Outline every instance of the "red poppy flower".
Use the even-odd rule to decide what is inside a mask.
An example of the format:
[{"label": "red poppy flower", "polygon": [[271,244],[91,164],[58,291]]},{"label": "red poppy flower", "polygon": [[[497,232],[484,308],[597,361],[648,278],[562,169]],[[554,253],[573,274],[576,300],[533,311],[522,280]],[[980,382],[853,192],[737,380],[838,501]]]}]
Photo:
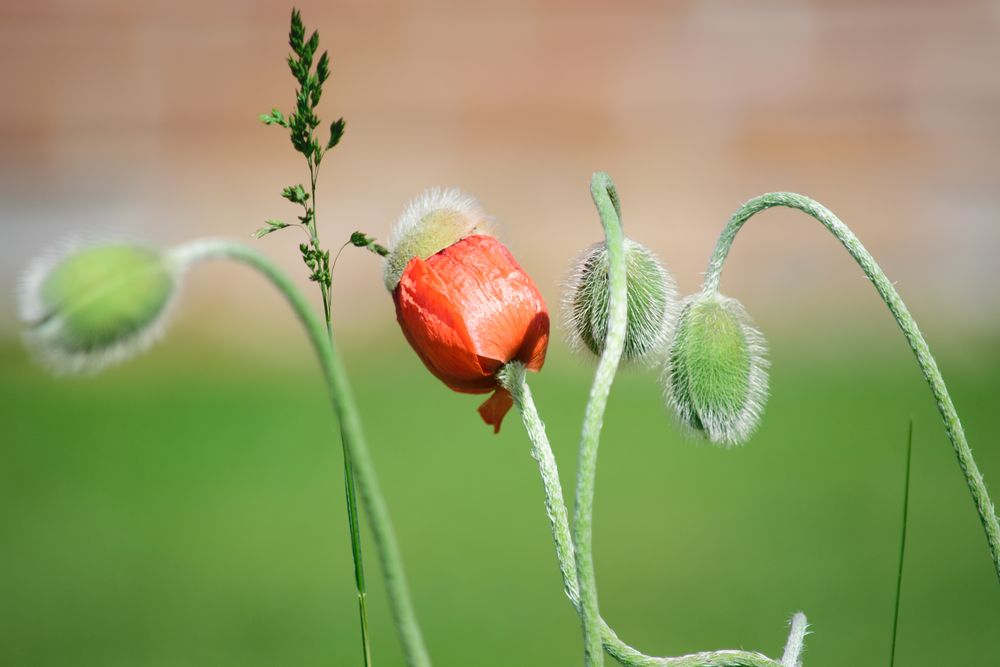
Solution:
[{"label": "red poppy flower", "polygon": [[393,293],[398,321],[406,338],[430,371],[453,390],[465,393],[494,393],[479,409],[481,417],[498,432],[503,418],[513,405],[512,395],[498,385],[497,373],[508,361],[519,360],[530,370],[541,370],[547,348],[550,322],[546,306],[534,282],[520,267],[505,246],[493,237],[478,234],[465,237],[425,259],[415,257],[407,264]]}]

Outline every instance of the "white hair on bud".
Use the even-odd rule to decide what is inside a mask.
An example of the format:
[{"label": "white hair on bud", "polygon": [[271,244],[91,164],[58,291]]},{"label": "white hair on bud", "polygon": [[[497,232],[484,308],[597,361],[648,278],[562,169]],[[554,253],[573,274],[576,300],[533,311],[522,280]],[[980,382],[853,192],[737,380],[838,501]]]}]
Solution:
[{"label": "white hair on bud", "polygon": [[114,342],[92,350],[71,350],[54,343],[61,336],[65,324],[51,306],[45,303],[42,294],[44,283],[59,263],[79,252],[106,245],[129,245],[153,251],[149,245],[120,236],[99,238],[67,238],[33,259],[19,277],[17,290],[18,316],[25,328],[22,338],[37,361],[55,375],[94,375],[109,367],[123,362],[140,354],[162,339],[179,291],[184,270],[161,255],[173,281],[173,288],[166,302],[153,319],[140,329]]},{"label": "white hair on bud", "polygon": [[748,392],[743,408],[734,422],[730,424],[720,423],[715,419],[710,419],[708,427],[710,437],[729,446],[741,444],[747,441],[761,422],[769,391],[769,381],[768,370],[770,365],[766,338],[756,326],[745,309],[739,301],[722,296],[736,305],[737,317],[743,325],[743,334],[746,342],[750,360]]},{"label": "white hair on bud", "polygon": [[402,240],[411,234],[428,214],[440,210],[450,210],[460,213],[468,220],[469,234],[474,233],[477,226],[484,225],[488,226],[490,221],[478,199],[456,188],[435,188],[430,188],[411,200],[391,231],[387,246],[390,252],[396,249]]},{"label": "white hair on bud", "polygon": [[395,289],[407,265],[415,257],[426,259],[466,237],[478,234],[494,236],[494,223],[476,198],[455,188],[431,188],[409,202],[390,234],[387,246],[390,253],[384,259],[383,274],[386,287],[390,292]]}]

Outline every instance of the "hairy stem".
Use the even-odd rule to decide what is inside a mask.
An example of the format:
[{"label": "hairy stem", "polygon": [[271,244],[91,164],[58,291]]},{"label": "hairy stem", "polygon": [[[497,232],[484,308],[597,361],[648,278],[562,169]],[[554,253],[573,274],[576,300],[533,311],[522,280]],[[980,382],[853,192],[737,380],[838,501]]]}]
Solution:
[{"label": "hairy stem", "polygon": [[613,183],[607,174],[600,172],[593,175],[591,186],[591,193],[604,229],[608,255],[609,312],[607,333],[586,408],[581,436],[573,526],[577,580],[580,591],[580,610],[585,646],[585,664],[590,667],[603,665],[603,656],[598,599],[592,552],[592,521],[599,439],[609,394],[623,351],[626,328],[626,280],[624,250],[624,237],[618,211],[618,197]]},{"label": "hairy stem", "polygon": [[991,554],[996,575],[1000,580],[1000,528],[993,504],[967,441],[960,421],[941,374],[924,338],[898,293],[874,259],[848,227],[826,208],[810,198],[798,194],[778,192],[759,196],[746,203],[733,215],[720,236],[710,261],[703,286],[704,291],[718,291],[723,265],[738,231],[754,214],[767,209],[780,206],[796,209],[806,213],[824,225],[838,240],[859,265],[889,309],[910,346],[933,395],[981,520]]},{"label": "hairy stem", "polygon": [[416,617],[406,581],[398,544],[364,436],[359,415],[338,350],[324,323],[319,319],[302,293],[288,277],[264,255],[244,245],[224,240],[208,240],[190,242],[171,251],[171,259],[183,267],[208,259],[231,259],[250,266],[265,276],[284,296],[302,324],[319,359],[330,396],[332,406],[340,425],[351,466],[344,473],[353,472],[357,479],[362,502],[367,513],[382,567],[392,616],[409,667],[430,667],[431,663]]},{"label": "hairy stem", "polygon": [[[500,374],[501,383],[512,394],[531,442],[531,454],[538,464],[544,490],[546,513],[549,520],[565,593],[576,611],[580,614],[580,599],[576,571],[576,561],[567,512],[556,462],[542,421],[535,406],[531,391],[526,382],[524,365],[517,362],[510,362]],[[645,655],[623,642],[603,619],[599,619],[600,636],[605,650],[621,664],[630,667],[707,667],[711,666],[744,667],[779,667],[779,663],[761,654],[745,651],[716,651],[676,657],[656,657]]]},{"label": "hairy stem", "polygon": [[790,630],[784,653],[781,662],[782,667],[802,667],[801,654],[803,650],[804,640],[808,630],[808,624],[805,615],[800,612],[793,615],[790,624]]}]

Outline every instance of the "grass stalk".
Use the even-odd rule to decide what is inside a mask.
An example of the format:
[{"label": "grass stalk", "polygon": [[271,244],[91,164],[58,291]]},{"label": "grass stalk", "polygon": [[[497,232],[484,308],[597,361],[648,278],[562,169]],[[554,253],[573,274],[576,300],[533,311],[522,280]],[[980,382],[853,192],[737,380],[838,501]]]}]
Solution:
[{"label": "grass stalk", "polygon": [[902,509],[900,548],[897,572],[890,654],[890,667],[894,667],[894,663],[897,643],[897,635],[904,559],[907,529],[908,504],[909,498],[913,432],[913,422],[911,417],[908,430],[904,475],[904,489]]}]

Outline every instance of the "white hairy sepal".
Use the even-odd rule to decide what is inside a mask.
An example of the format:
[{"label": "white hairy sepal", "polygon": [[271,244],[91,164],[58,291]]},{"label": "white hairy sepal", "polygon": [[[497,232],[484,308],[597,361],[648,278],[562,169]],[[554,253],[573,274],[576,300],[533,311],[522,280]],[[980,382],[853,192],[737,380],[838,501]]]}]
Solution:
[{"label": "white hairy sepal", "polygon": [[[622,357],[623,362],[650,365],[661,364],[672,336],[678,313],[678,295],[675,280],[654,253],[640,243],[627,238],[624,242],[626,271],[627,317],[626,334]],[[574,351],[601,357],[608,326],[609,291],[607,278],[608,256],[605,242],[598,242],[585,250],[574,262],[564,283],[561,318],[567,342]]]},{"label": "white hairy sepal", "polygon": [[[33,259],[18,280],[18,316],[24,326],[22,338],[36,360],[55,375],[93,375],[109,367],[128,360],[140,354],[162,339],[180,289],[184,268],[156,249],[137,241],[118,237],[99,239],[67,239]],[[154,313],[139,326],[114,339],[91,345],[81,344],[66,344],[73,339],[68,327],[66,308],[73,305],[48,302],[44,294],[45,282],[62,263],[83,252],[104,247],[131,247],[148,253],[157,260],[156,270],[164,271],[171,287]],[[95,290],[89,299],[101,299],[101,290]]]},{"label": "white hairy sepal", "polygon": [[[740,302],[714,292],[702,292],[684,299],[661,379],[666,401],[683,427],[693,433],[699,434],[716,444],[731,446],[745,443],[759,425],[768,394],[768,363],[766,341]],[[733,361],[745,358],[745,364]],[[708,354],[712,349],[722,354]]]},{"label": "white hairy sepal", "polygon": [[455,188],[444,189],[431,188],[409,202],[407,207],[394,226],[387,245],[389,253],[384,259],[383,274],[385,285],[390,292],[394,290],[409,262],[415,257],[426,259],[464,238],[476,234],[494,236],[495,232],[493,219],[488,216],[477,199]]}]

